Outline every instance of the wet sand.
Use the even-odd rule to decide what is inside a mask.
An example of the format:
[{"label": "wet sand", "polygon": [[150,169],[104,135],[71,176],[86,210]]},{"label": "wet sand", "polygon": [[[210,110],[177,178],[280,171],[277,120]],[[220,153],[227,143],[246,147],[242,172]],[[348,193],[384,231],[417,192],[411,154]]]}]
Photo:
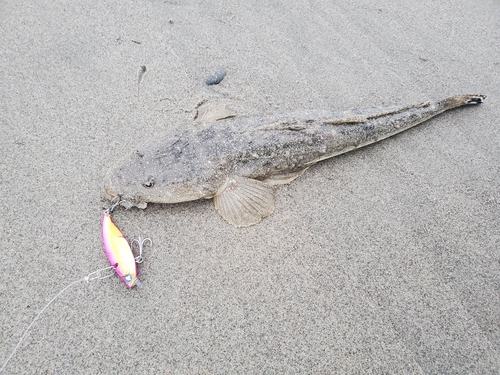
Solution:
[{"label": "wet sand", "polygon": [[[101,213],[110,204],[102,198],[102,178],[111,165],[139,145],[180,124],[191,124],[198,102],[228,100],[240,115],[303,109],[344,109],[414,103],[464,93],[488,94],[484,105],[451,111],[390,139],[318,164],[292,183],[275,189],[276,212],[254,227],[236,229],[224,222],[210,200],[116,211],[114,221],[130,239],[142,234],[154,240],[138,270],[145,288],[128,290],[117,277],[72,286],[44,312],[5,369],[4,374],[334,374],[496,374],[500,372],[500,136],[498,114],[500,91],[499,2],[401,2],[388,6],[365,0],[352,5],[330,5],[300,0],[291,5],[274,2],[126,2],[113,0],[101,3],[30,1],[3,1],[0,13],[1,44],[0,115],[1,130],[0,267],[0,367],[38,311],[66,285],[108,265],[101,243],[100,226]],[[206,78],[222,69],[228,73],[219,85],[206,86]],[[139,67],[147,67],[138,91]]]}]

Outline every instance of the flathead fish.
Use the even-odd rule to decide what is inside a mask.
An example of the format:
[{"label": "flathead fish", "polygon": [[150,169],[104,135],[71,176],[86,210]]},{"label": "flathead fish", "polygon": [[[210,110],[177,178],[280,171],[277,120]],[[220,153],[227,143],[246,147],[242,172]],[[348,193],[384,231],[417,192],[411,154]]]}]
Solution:
[{"label": "flathead fish", "polygon": [[307,111],[272,115],[233,117],[226,111],[222,111],[219,117],[215,111],[208,116],[219,121],[205,122],[199,126],[184,126],[172,131],[164,137],[153,141],[137,149],[127,158],[107,173],[104,183],[108,198],[119,197],[130,205],[145,208],[148,202],[157,203],[175,203],[200,199],[214,199],[215,207],[225,220],[237,227],[250,226],[274,212],[273,185],[289,183],[317,162],[373,143],[401,132],[425,121],[447,110],[462,106],[482,103],[486,95],[458,95],[446,99],[405,106],[397,106],[340,112],[320,111]]}]

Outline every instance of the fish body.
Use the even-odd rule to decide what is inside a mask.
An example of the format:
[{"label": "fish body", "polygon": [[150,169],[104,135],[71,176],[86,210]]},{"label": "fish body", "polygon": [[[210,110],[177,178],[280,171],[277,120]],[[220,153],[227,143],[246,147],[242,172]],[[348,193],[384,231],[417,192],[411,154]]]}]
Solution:
[{"label": "fish body", "polygon": [[139,281],[137,278],[137,264],[129,244],[122,233],[116,226],[111,219],[111,216],[109,212],[105,212],[102,221],[102,237],[105,251],[109,261],[122,281],[126,284],[128,288],[132,288],[137,283],[139,286]]},{"label": "fish body", "polygon": [[407,106],[397,106],[338,112],[324,111],[306,111],[283,114],[227,118],[196,126],[185,126],[172,131],[164,137],[149,143],[138,149],[118,165],[110,170],[105,178],[105,191],[109,197],[119,197],[130,205],[145,208],[148,202],[159,203],[174,203],[213,197],[216,208],[225,219],[237,227],[255,224],[274,211],[272,185],[287,183],[298,177],[309,167],[318,162],[381,140],[417,125],[447,110],[464,105],[481,103],[486,97],[482,95],[459,95],[438,101],[433,101]]}]

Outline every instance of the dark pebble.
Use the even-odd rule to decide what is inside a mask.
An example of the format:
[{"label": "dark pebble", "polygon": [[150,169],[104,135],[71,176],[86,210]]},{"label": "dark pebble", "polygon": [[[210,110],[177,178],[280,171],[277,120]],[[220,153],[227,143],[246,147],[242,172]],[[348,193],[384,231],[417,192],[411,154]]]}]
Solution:
[{"label": "dark pebble", "polygon": [[218,84],[223,80],[227,73],[227,71],[223,69],[222,69],[209,76],[205,81],[207,85],[213,85]]}]

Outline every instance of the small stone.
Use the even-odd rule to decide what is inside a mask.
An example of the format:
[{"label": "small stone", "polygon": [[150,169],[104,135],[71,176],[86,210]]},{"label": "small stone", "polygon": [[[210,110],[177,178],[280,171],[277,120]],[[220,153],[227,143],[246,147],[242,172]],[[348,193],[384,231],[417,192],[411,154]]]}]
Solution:
[{"label": "small stone", "polygon": [[207,85],[213,85],[218,84],[223,80],[227,73],[228,72],[224,69],[220,69],[222,70],[219,70],[212,75],[208,77],[207,77],[206,81],[205,81]]}]

